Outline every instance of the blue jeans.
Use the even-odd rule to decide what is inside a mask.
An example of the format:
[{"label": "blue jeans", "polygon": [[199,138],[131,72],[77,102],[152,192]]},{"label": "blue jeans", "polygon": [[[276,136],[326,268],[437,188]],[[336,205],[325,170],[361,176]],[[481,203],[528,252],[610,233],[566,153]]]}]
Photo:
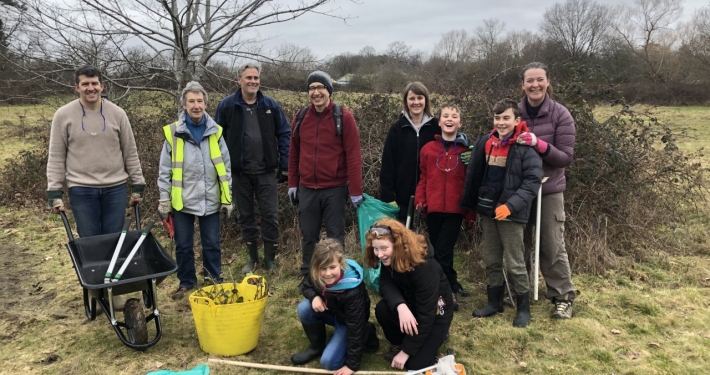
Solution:
[{"label": "blue jeans", "polygon": [[344,323],[337,321],[334,314],[327,311],[321,312],[315,312],[312,308],[311,302],[307,299],[305,299],[299,303],[297,310],[298,316],[302,324],[312,324],[322,322],[335,327],[335,332],[326,346],[321,356],[320,363],[324,369],[333,371],[339,369],[344,365],[346,357],[347,341],[347,327]]},{"label": "blue jeans", "polygon": [[83,238],[97,235],[121,232],[126,214],[127,194],[127,186],[126,183],[106,188],[96,188],[76,186],[69,188],[69,196],[72,210],[76,223],[79,236]]},{"label": "blue jeans", "polygon": [[220,220],[219,211],[209,215],[203,216],[197,216],[190,214],[186,214],[179,211],[173,211],[173,221],[175,233],[176,249],[176,255],[178,267],[177,276],[180,282],[180,287],[193,288],[197,283],[193,246],[194,244],[194,220],[196,216],[198,218],[202,247],[202,256],[204,272],[204,277],[210,277],[216,282],[221,282]]}]

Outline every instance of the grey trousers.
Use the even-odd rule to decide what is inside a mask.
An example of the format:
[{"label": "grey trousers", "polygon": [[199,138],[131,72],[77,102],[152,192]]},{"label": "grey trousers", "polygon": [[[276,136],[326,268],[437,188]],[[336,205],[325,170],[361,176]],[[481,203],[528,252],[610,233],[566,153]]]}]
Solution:
[{"label": "grey trousers", "polygon": [[344,186],[321,189],[311,189],[300,185],[299,190],[298,216],[302,236],[302,259],[301,272],[304,276],[310,273],[310,264],[315,245],[320,239],[321,223],[325,221],[326,236],[337,240],[344,246],[346,204],[348,197],[348,187]]},{"label": "grey trousers", "polygon": [[[571,271],[567,253],[565,247],[564,229],[565,217],[563,192],[542,195],[540,231],[540,270],[545,280],[547,289],[546,297],[552,300],[559,299],[573,301],[577,295],[571,276]],[[534,238],[535,214],[537,202],[535,200],[528,224],[525,229],[524,237],[526,254],[526,258],[529,262],[534,252]]]},{"label": "grey trousers", "polygon": [[233,175],[233,194],[236,205],[238,216],[238,221],[241,227],[243,241],[248,242],[258,240],[259,230],[255,216],[254,198],[258,204],[261,221],[261,232],[263,241],[268,242],[279,243],[278,206],[277,181],[276,176],[273,172],[260,174],[243,174]]},{"label": "grey trousers", "polygon": [[488,285],[493,288],[504,284],[503,261],[505,256],[505,264],[508,274],[512,278],[515,294],[524,294],[529,292],[529,282],[524,255],[523,235],[525,224],[509,221],[501,221],[486,217],[479,216],[482,228],[483,242],[483,259],[486,266]]}]

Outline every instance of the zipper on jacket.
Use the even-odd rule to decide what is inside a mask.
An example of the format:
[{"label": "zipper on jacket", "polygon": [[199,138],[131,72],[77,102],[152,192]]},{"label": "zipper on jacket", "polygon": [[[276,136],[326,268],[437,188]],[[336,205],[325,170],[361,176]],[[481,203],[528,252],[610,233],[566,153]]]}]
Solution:
[{"label": "zipper on jacket", "polygon": [[[313,165],[313,170],[315,182],[315,188],[318,189],[318,180],[316,171],[317,171],[316,167],[318,156],[318,145],[319,131],[321,120],[322,111],[321,113],[316,112],[318,117],[317,128],[316,127],[315,149]],[[305,117],[304,115],[304,119],[305,121]]]}]

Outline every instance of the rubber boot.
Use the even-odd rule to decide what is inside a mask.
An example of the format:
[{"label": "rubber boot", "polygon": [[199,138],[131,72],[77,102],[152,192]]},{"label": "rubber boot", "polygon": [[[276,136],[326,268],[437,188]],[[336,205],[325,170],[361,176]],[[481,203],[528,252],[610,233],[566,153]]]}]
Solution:
[{"label": "rubber boot", "polygon": [[303,328],[310,343],[309,347],[302,351],[293,355],[290,359],[294,365],[302,365],[320,357],[326,345],[326,330],[324,322],[317,322],[319,323],[307,324],[302,324]]},{"label": "rubber boot", "polygon": [[370,322],[367,322],[364,350],[365,353],[373,353],[379,350],[379,345],[380,345],[378,337],[377,338],[376,328],[374,324]]},{"label": "rubber boot", "polygon": [[275,259],[276,253],[278,249],[279,244],[272,242],[264,242],[264,266],[267,271],[272,272],[278,272],[278,268],[275,263]]},{"label": "rubber boot", "polygon": [[472,315],[475,317],[486,317],[491,316],[497,313],[502,313],[504,310],[503,303],[503,299],[505,288],[505,284],[497,287],[492,287],[488,286],[487,289],[488,304],[482,309],[474,311]]},{"label": "rubber boot", "polygon": [[530,300],[529,293],[525,293],[516,295],[517,314],[513,322],[513,327],[526,327],[529,322],[531,317],[530,308]]},{"label": "rubber boot", "polygon": [[247,274],[253,271],[256,263],[258,262],[258,250],[256,241],[248,241],[246,243],[248,254],[248,258],[247,263],[242,269],[242,274]]}]

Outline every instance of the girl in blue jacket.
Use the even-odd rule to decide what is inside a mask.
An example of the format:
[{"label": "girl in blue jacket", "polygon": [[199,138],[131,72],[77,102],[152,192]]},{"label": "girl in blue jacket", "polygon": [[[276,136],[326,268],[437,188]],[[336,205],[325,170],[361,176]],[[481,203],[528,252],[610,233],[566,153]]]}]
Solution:
[{"label": "girl in blue jacket", "polygon": [[[299,319],[310,343],[309,347],[291,357],[291,361],[297,365],[305,364],[320,356],[322,366],[328,370],[335,370],[334,375],[349,375],[358,370],[364,352],[371,353],[379,350],[379,342],[374,324],[369,322],[370,308],[370,300],[363,279],[363,270],[355,261],[344,257],[342,245],[335,239],[328,238],[316,244],[310,266],[310,273],[305,276],[299,288],[305,298],[298,306],[297,310]],[[335,326],[335,332],[327,344],[325,324]]]}]

